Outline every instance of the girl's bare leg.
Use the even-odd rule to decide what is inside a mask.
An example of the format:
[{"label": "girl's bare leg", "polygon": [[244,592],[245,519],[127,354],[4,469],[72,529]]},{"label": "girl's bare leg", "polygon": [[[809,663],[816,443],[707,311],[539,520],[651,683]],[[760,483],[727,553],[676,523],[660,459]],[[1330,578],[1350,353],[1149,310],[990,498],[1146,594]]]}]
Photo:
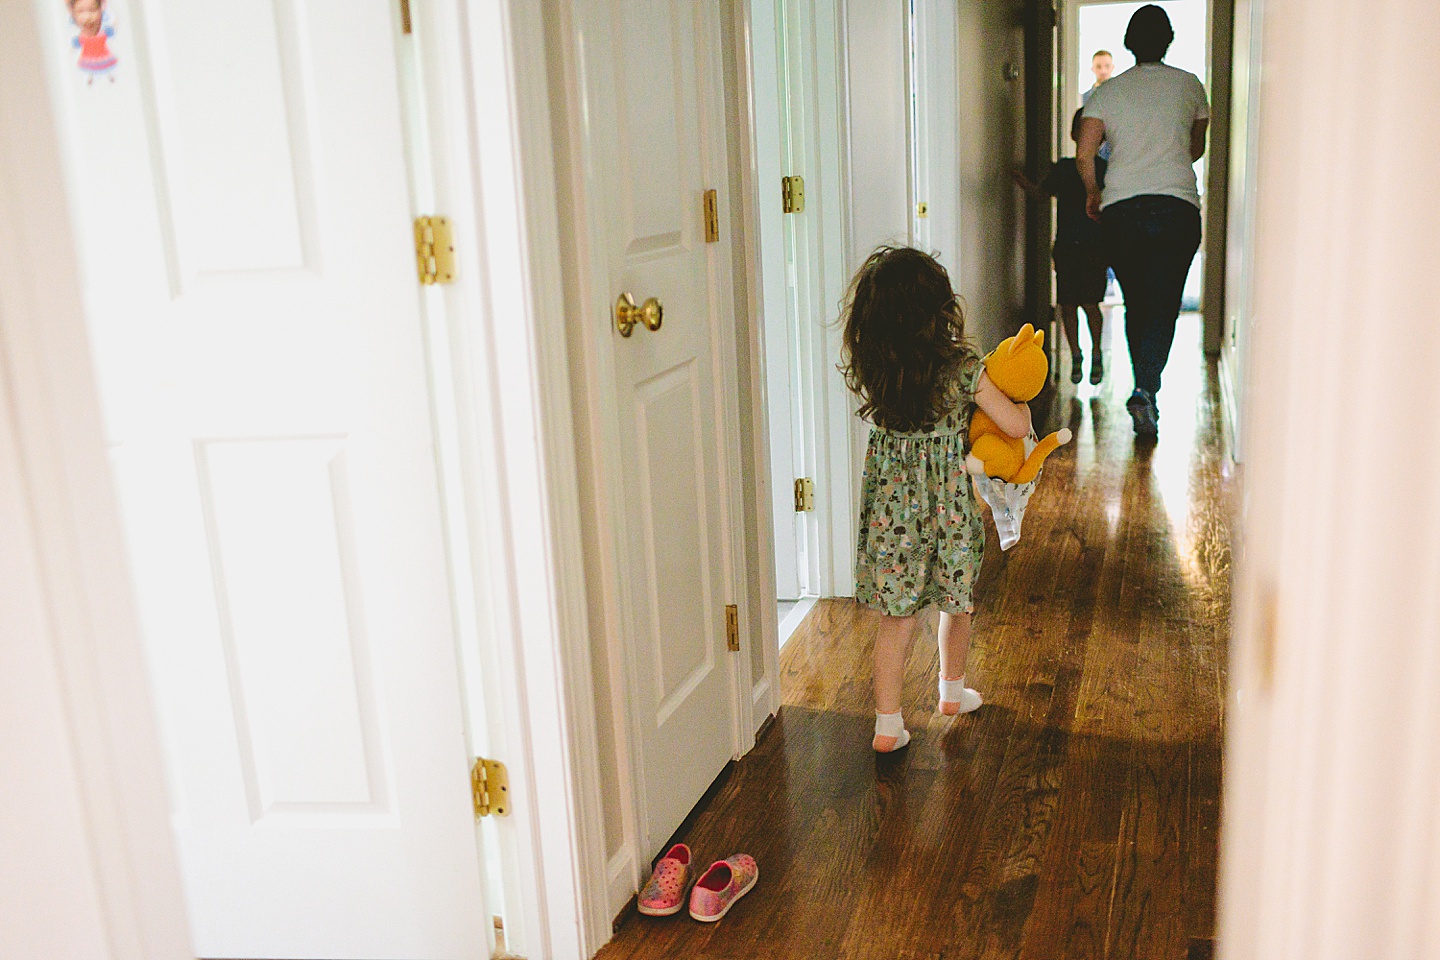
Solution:
[{"label": "girl's bare leg", "polygon": [[965,685],[966,664],[970,647],[972,616],[967,613],[951,614],[941,613],[938,635],[940,661],[939,696],[939,709],[942,714],[951,716],[972,711],[978,708],[983,702],[979,693]]},{"label": "girl's bare leg", "polygon": [[940,616],[938,639],[941,679],[952,680],[960,680],[964,678],[971,637],[971,622],[972,618],[970,614],[951,614],[942,612]]},{"label": "girl's bare leg", "polygon": [[913,639],[915,617],[897,617],[885,616],[881,621],[874,648],[874,680],[876,711],[875,735],[872,744],[877,752],[888,753],[906,746],[909,741],[909,735],[904,726],[901,705],[904,668]]},{"label": "girl's bare leg", "polygon": [[885,616],[881,622],[874,649],[874,682],[876,707],[877,713],[892,714],[900,711],[904,668],[913,640],[915,616],[897,617]]}]

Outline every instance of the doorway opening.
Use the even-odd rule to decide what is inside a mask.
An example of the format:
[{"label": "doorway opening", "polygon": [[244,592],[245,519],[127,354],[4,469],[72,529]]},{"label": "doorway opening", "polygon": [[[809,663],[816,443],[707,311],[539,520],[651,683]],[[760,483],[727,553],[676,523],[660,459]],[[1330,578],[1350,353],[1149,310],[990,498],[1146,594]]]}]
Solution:
[{"label": "doorway opening", "polygon": [[779,644],[783,645],[820,597],[849,594],[848,557],[851,518],[850,413],[848,394],[838,374],[838,332],[832,323],[846,282],[846,237],[842,220],[841,91],[844,82],[835,48],[838,32],[834,8],[824,9],[804,0],[774,0],[751,5],[750,53],[753,75],[755,165],[759,183],[755,223],[761,305],[770,495]]},{"label": "doorway opening", "polygon": [[[1069,138],[1069,124],[1074,111],[1082,107],[1084,95],[1094,86],[1093,59],[1099,50],[1111,53],[1115,76],[1134,66],[1134,56],[1123,45],[1124,34],[1132,14],[1147,3],[1130,0],[1079,0],[1069,7],[1065,23],[1068,42],[1062,45],[1071,52],[1063,61],[1062,96],[1067,108],[1057,112],[1057,136],[1062,155],[1074,155]],[[1163,62],[1194,74],[1210,92],[1210,30],[1211,14],[1209,0],[1156,0],[1170,18],[1176,36]],[[1187,278],[1182,299],[1182,311],[1198,313],[1202,308],[1206,251],[1203,244],[1196,254]],[[1204,218],[1205,191],[1210,150],[1194,163]],[[1112,284],[1106,299],[1113,304],[1119,302],[1118,286]],[[1081,340],[1088,338],[1088,332],[1082,331]]]}]

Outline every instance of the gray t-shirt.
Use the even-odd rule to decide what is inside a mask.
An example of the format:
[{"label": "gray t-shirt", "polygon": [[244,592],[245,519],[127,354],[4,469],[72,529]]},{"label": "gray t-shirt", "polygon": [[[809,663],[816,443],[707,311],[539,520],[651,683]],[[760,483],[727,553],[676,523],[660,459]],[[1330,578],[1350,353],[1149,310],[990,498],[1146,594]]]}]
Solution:
[{"label": "gray t-shirt", "polygon": [[1140,195],[1166,195],[1183,199],[1199,207],[1200,199],[1190,152],[1191,131],[1195,121],[1210,118],[1204,87],[1194,74],[1162,63],[1142,63],[1116,76],[1092,91],[1082,116],[1101,120],[1105,125],[1105,139],[1111,150],[1102,199],[1102,207]]}]

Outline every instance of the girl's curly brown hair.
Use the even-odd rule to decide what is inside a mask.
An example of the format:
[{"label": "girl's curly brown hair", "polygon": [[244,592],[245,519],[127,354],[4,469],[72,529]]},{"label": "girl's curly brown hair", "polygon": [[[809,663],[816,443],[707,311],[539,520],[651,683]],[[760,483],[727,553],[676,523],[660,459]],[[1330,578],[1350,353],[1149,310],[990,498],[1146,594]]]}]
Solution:
[{"label": "girl's curly brown hair", "polygon": [[842,313],[843,335],[841,371],[849,388],[862,399],[858,414],[880,427],[898,432],[921,432],[931,429],[952,407],[954,385],[962,365],[976,355],[964,337],[964,317],[945,268],[932,257],[914,248],[881,246],[869,256],[852,281]]}]

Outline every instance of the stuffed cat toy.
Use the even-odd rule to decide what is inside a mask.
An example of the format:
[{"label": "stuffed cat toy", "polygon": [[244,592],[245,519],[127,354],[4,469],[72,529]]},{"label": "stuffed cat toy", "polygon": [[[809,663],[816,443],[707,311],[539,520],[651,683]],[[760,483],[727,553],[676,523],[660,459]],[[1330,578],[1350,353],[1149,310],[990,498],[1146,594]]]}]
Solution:
[{"label": "stuffed cat toy", "polygon": [[[1071,439],[1071,430],[1063,429],[1040,440],[1028,453],[1026,441],[1008,436],[978,406],[973,415],[969,433],[971,448],[966,464],[972,474],[983,474],[1009,483],[1025,484],[1035,479],[1044,460],[1056,449]],[[1044,332],[1035,330],[1027,322],[1016,335],[1003,341],[983,361],[990,380],[1007,396],[1017,402],[1026,402],[1038,395],[1048,377],[1048,361],[1043,347]]]}]

